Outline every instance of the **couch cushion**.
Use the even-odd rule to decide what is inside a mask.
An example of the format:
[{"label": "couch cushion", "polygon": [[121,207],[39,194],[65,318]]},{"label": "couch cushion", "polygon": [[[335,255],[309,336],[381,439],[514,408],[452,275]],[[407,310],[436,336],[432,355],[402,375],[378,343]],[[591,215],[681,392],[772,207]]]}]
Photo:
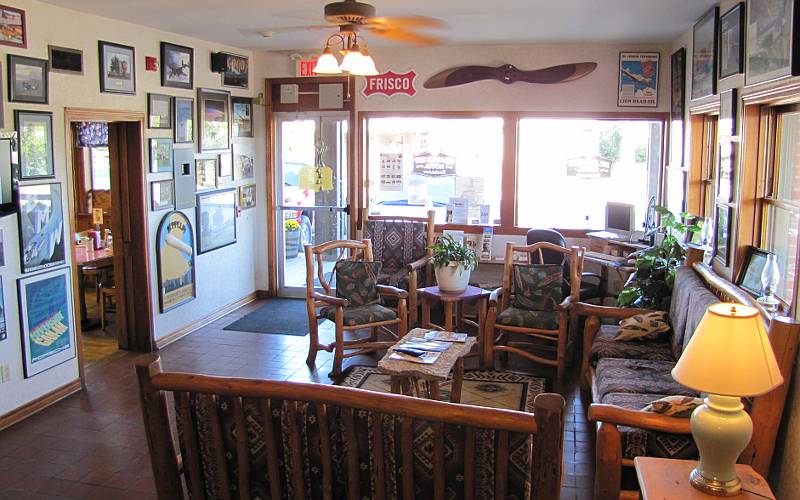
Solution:
[{"label": "couch cushion", "polygon": [[699,396],[698,392],[683,386],[674,380],[671,375],[671,369],[675,366],[674,362],[664,361],[612,358],[603,358],[598,361],[596,371],[596,381],[599,398],[613,392],[622,393],[657,394]]},{"label": "couch cushion", "polygon": [[[620,426],[619,430],[621,434],[623,457],[632,459],[637,456],[647,456],[678,459],[696,459],[699,454],[691,435],[683,435],[654,432],[632,427]],[[667,396],[660,394],[607,393],[599,402],[614,405],[633,410],[643,410],[649,403]]]},{"label": "couch cushion", "polygon": [[665,337],[663,334],[671,330],[666,318],[667,313],[663,311],[654,311],[640,314],[621,320],[619,324],[620,328],[616,338],[619,341],[650,341]]},{"label": "couch cushion", "polygon": [[559,326],[559,317],[560,313],[556,311],[534,311],[516,308],[517,307],[509,307],[499,314],[496,319],[496,324],[507,326],[523,327],[550,330],[556,330]]},{"label": "couch cushion", "polygon": [[601,325],[600,329],[594,338],[590,352],[590,361],[594,366],[600,358],[613,358],[640,359],[664,361],[675,361],[672,351],[671,344],[668,338],[645,342],[637,341],[619,341],[615,340],[619,327],[615,325]]},{"label": "couch cushion", "polygon": [[686,327],[681,347],[681,353],[688,344],[696,329],[709,306],[721,302],[708,288],[703,288],[692,293],[688,309],[688,313]]},{"label": "couch cushion", "polygon": [[[352,326],[392,320],[397,319],[397,314],[392,310],[377,304],[343,308],[343,324],[346,326]],[[335,306],[325,306],[320,309],[319,316],[328,320],[335,321]]]},{"label": "couch cushion", "polygon": [[673,330],[672,345],[673,355],[677,359],[682,351],[683,343],[691,296],[696,290],[705,289],[704,283],[690,266],[681,266],[676,271],[674,286],[671,301],[669,315],[669,321]]}]

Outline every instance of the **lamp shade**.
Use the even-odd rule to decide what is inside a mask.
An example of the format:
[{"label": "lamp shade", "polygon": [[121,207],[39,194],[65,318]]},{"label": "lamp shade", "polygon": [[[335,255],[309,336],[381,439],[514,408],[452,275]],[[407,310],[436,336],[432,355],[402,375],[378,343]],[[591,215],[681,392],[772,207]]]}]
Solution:
[{"label": "lamp shade", "polygon": [[355,67],[350,71],[352,75],[365,76],[374,76],[379,74],[376,68],[374,61],[365,49],[362,53],[362,57],[357,62]]},{"label": "lamp shade", "polygon": [[355,68],[357,69],[359,66],[363,57],[361,53],[359,45],[357,43],[350,47],[347,51],[344,56],[340,68],[341,70],[352,74],[352,70]]},{"label": "lamp shade", "polygon": [[321,74],[339,74],[343,72],[339,68],[339,64],[336,58],[330,49],[326,47],[325,51],[320,56],[317,61],[317,63],[313,70],[314,73]]},{"label": "lamp shade", "polygon": [[784,382],[762,320],[757,309],[740,304],[720,303],[709,306],[672,372],[673,378],[680,383],[697,391],[728,396],[757,396],[768,392]]}]

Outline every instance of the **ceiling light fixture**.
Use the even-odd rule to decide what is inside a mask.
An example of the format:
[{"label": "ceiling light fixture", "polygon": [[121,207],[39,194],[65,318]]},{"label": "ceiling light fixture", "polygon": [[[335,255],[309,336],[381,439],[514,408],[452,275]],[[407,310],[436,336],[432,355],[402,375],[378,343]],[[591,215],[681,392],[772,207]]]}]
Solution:
[{"label": "ceiling light fixture", "polygon": [[[313,71],[318,74],[340,74],[344,72],[358,76],[371,76],[379,74],[373,60],[367,51],[366,46],[362,49],[359,44],[364,39],[357,36],[354,26],[342,26],[339,33],[332,34],[327,40],[324,49],[318,58],[317,63]],[[340,53],[344,56],[340,65],[331,47],[341,45]]]}]

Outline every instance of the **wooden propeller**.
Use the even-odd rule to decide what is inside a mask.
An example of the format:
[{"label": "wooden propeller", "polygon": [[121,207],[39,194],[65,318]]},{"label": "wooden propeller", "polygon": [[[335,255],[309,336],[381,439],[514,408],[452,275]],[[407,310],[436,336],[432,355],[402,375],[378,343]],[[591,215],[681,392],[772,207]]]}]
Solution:
[{"label": "wooden propeller", "polygon": [[456,67],[445,70],[431,77],[424,83],[424,87],[429,89],[449,87],[485,80],[497,80],[507,84],[519,82],[542,84],[555,84],[577,80],[596,70],[597,63],[591,62],[582,62],[554,66],[532,70],[521,70],[510,64],[493,67],[472,65]]}]

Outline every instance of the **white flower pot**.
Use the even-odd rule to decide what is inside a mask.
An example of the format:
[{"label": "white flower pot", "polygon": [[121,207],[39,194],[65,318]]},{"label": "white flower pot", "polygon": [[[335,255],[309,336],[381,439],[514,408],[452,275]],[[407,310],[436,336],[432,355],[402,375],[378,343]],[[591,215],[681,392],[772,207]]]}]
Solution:
[{"label": "white flower pot", "polygon": [[440,267],[436,267],[435,271],[437,282],[439,289],[445,292],[456,293],[461,293],[467,288],[469,281],[471,270],[467,269],[462,265],[452,261],[448,266]]}]

